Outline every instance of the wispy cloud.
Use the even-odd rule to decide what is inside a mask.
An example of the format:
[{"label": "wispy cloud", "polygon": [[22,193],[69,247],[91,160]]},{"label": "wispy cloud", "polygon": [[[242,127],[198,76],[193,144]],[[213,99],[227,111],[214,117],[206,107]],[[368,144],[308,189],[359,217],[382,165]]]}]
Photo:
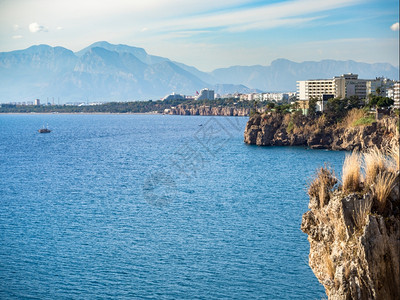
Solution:
[{"label": "wispy cloud", "polygon": [[36,22],[29,24],[29,31],[33,33],[40,32],[46,32],[48,31],[47,28],[42,25],[40,25]]},{"label": "wispy cloud", "polygon": [[24,37],[21,35],[15,35],[11,37],[13,38],[11,39],[20,39]]},{"label": "wispy cloud", "polygon": [[394,31],[399,31],[399,22],[392,24],[390,27],[391,30]]},{"label": "wispy cloud", "polygon": [[[170,19],[154,24],[155,29],[163,29],[164,31],[175,30],[179,31],[192,30],[198,30],[210,28],[233,32],[241,32],[251,30],[259,30],[287,26],[294,26],[299,24],[306,23],[325,17],[328,11],[339,8],[354,5],[360,3],[360,0],[327,0],[323,1],[315,0],[294,0],[244,9],[233,9],[228,11],[224,10],[217,12],[204,13],[202,14]],[[324,12],[325,16],[319,15]]]}]

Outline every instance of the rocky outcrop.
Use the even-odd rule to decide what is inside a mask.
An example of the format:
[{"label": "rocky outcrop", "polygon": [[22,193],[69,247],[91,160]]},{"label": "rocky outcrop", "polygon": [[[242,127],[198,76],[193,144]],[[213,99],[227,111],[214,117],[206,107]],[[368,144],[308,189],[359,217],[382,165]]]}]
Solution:
[{"label": "rocky outcrop", "polygon": [[251,113],[249,108],[225,107],[198,106],[179,105],[179,106],[170,109],[170,114],[177,115],[191,115],[212,116],[247,116]]},{"label": "rocky outcrop", "polygon": [[374,122],[370,125],[351,127],[341,127],[336,125],[328,125],[323,118],[315,120],[311,120],[303,116],[284,115],[277,113],[270,112],[265,114],[256,114],[250,118],[245,129],[244,136],[244,142],[250,144],[262,146],[305,146],[317,149],[350,150],[359,150],[375,146],[382,147],[390,145],[393,141],[399,139],[399,133],[396,127],[396,117],[390,117]]},{"label": "rocky outcrop", "polygon": [[[308,191],[310,195],[309,210],[303,216],[301,228],[308,236],[310,245],[309,264],[319,281],[325,288],[326,293],[329,299],[400,299],[400,172],[397,170],[397,178],[384,207],[380,212],[375,206],[376,196],[371,192],[346,194],[340,190],[324,193]],[[328,191],[336,181],[331,180],[331,186],[328,186]]]}]

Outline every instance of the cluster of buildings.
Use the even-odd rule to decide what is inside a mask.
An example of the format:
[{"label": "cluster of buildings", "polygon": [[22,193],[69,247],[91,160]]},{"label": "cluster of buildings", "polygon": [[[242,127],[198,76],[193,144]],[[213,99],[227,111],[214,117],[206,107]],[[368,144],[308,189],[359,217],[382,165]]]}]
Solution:
[{"label": "cluster of buildings", "polygon": [[289,102],[296,99],[296,92],[278,93],[251,93],[245,94],[239,93],[223,95],[215,94],[214,90],[206,88],[199,91],[201,92],[196,92],[196,96],[188,96],[174,93],[167,95],[160,100],[213,100],[217,98],[233,98],[242,101],[267,101],[279,103],[282,102]]},{"label": "cluster of buildings", "polygon": [[288,102],[296,98],[296,93],[294,92],[278,93],[273,93],[269,92],[271,93],[259,93],[241,94],[238,98],[242,101],[250,101],[254,100],[259,101],[266,101],[279,103],[282,102]]},{"label": "cluster of buildings", "polygon": [[196,92],[196,96],[187,96],[179,94],[174,93],[167,95],[164,98],[160,99],[164,101],[167,100],[214,100],[215,98],[214,90],[208,89],[209,88],[205,88],[201,90],[199,91],[201,92]]},{"label": "cluster of buildings", "polygon": [[380,77],[373,79],[359,79],[357,74],[348,73],[340,76],[336,76],[330,79],[316,79],[301,81],[297,81],[297,98],[301,107],[307,107],[307,102],[311,99],[317,99],[317,110],[322,111],[324,110],[325,102],[331,98],[339,98],[341,99],[355,96],[361,99],[367,99],[369,94],[387,97],[393,99],[395,102],[395,107],[400,108],[399,89],[399,82],[394,81],[386,78]]},{"label": "cluster of buildings", "polygon": [[[60,105],[59,103],[55,105],[54,100],[51,104],[51,102],[43,102],[42,103],[40,99],[36,99],[33,101],[27,101],[13,102],[3,103],[8,105],[25,106],[49,106]],[[102,102],[67,102],[61,105],[70,106],[92,106],[105,104]],[[0,106],[2,105],[1,103]]]}]

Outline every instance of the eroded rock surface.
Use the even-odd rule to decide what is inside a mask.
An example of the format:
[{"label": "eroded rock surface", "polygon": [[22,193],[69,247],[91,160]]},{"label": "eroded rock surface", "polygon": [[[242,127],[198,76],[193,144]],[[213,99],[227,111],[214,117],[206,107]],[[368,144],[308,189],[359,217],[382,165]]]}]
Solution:
[{"label": "eroded rock surface", "polygon": [[378,212],[374,208],[373,194],[369,192],[365,193],[351,193],[347,195],[338,189],[332,193],[325,193],[322,200],[320,192],[310,195],[309,211],[303,215],[301,230],[307,234],[310,245],[309,264],[320,283],[324,286],[329,299],[400,299],[400,173],[398,170],[395,185],[388,197],[384,211]]},{"label": "eroded rock surface", "polygon": [[170,109],[170,114],[177,115],[190,115],[213,116],[248,116],[250,112],[249,108],[224,107],[219,107],[203,106],[205,105],[200,106],[178,105],[179,106]]},{"label": "eroded rock surface", "polygon": [[244,131],[244,142],[250,144],[262,146],[305,146],[316,149],[351,150],[360,150],[375,146],[381,148],[391,144],[396,135],[398,140],[398,133],[396,133],[396,118],[387,118],[374,122],[370,125],[345,128],[334,125],[328,125],[321,122],[307,120],[305,117],[299,117],[294,123],[289,116],[276,113],[261,114],[256,114],[250,118]]}]

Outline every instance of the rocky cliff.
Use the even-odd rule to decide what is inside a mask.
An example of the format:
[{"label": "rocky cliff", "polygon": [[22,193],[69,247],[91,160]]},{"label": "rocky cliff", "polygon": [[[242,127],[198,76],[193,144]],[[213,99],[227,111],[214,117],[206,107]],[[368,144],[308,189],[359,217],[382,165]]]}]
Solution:
[{"label": "rocky cliff", "polygon": [[172,109],[171,107],[170,114],[177,115],[191,115],[212,116],[248,116],[250,112],[249,108],[226,107],[197,106],[180,105]]},{"label": "rocky cliff", "polygon": [[[309,206],[310,210],[303,215],[301,230],[307,234],[310,245],[309,264],[318,280],[325,288],[326,293],[329,299],[400,299],[400,174],[397,159],[397,168],[381,166],[379,170],[375,169],[372,181],[368,179],[371,170],[371,164],[378,165],[374,161],[363,157],[370,165],[365,167],[366,173],[365,177],[360,176],[350,190],[344,188],[347,179],[342,178],[342,184],[337,188],[337,180],[328,169],[322,168],[309,190],[310,199]],[[349,172],[344,169],[343,173]]]},{"label": "rocky cliff", "polygon": [[256,114],[250,118],[245,129],[244,136],[244,141],[249,144],[253,144],[263,146],[307,146],[311,148],[322,149],[345,150],[358,150],[367,148],[374,146],[383,147],[389,145],[394,138],[398,138],[398,131],[396,127],[397,118],[393,117],[387,117],[383,119],[364,126],[350,126],[334,124],[329,124],[323,116],[318,119],[312,120],[300,115],[281,114],[271,112],[263,114]]}]

